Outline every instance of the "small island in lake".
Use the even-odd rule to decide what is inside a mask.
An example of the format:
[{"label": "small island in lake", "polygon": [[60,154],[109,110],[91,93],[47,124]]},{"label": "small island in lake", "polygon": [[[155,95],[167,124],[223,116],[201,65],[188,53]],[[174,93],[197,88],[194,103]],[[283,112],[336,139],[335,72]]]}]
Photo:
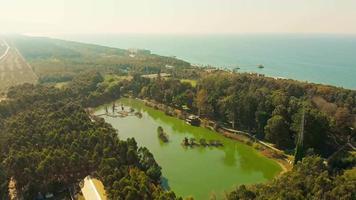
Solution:
[{"label": "small island in lake", "polygon": [[165,143],[169,142],[168,135],[166,134],[161,126],[160,125],[157,129],[158,136],[161,141]]}]

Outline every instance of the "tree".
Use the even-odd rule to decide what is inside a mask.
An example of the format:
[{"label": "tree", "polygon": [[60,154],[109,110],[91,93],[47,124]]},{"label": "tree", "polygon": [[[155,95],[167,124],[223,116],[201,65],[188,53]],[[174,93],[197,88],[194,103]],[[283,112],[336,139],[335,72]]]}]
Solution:
[{"label": "tree", "polygon": [[208,101],[208,94],[207,90],[203,89],[202,89],[198,91],[196,98],[196,102],[198,110],[198,115],[208,115],[212,110],[212,108]]},{"label": "tree", "polygon": [[258,135],[262,138],[266,137],[265,136],[265,133],[264,128],[267,124],[267,122],[269,118],[269,116],[267,112],[263,111],[257,111],[255,115],[256,115],[256,119]]},{"label": "tree", "polygon": [[352,121],[353,123],[353,117],[350,113],[350,112],[347,108],[343,107],[339,107],[336,111],[335,115],[334,116],[336,124],[336,126],[340,128],[341,136],[342,134],[346,136],[350,135],[351,127],[353,126]]},{"label": "tree", "polygon": [[4,172],[2,167],[0,164],[0,198],[3,199],[7,199],[8,189],[8,177],[7,177],[5,172]]},{"label": "tree", "polygon": [[287,96],[286,92],[285,92],[282,90],[276,90],[274,91],[273,91],[271,96],[272,100],[272,104],[275,106],[283,105],[283,106],[287,105],[288,100],[288,96]]},{"label": "tree", "polygon": [[274,143],[278,146],[276,147],[286,147],[290,145],[290,138],[288,125],[285,119],[280,115],[275,115],[267,121],[267,125],[265,127],[265,138],[269,141]]},{"label": "tree", "polygon": [[[310,148],[314,149],[316,153],[326,153],[327,145],[326,140],[327,140],[330,129],[329,119],[321,112],[315,109],[310,107],[306,107],[304,113],[305,111],[304,124],[304,134],[303,149],[308,149]],[[301,130],[301,121],[303,113],[302,110],[293,117],[292,129],[295,133],[299,133]]]},{"label": "tree", "polygon": [[[79,94],[73,93],[67,95],[60,90],[39,86],[25,86],[13,90],[14,105],[18,104],[22,107],[10,105],[10,114],[6,116],[6,120],[1,131],[1,143],[8,144],[0,147],[0,190],[2,199],[6,199],[7,183],[10,176],[16,181],[16,185],[25,199],[34,199],[38,193],[55,192],[61,190],[69,185],[75,184],[89,174],[98,175],[107,189],[107,194],[114,199],[155,199],[160,196],[165,196],[165,192],[160,185],[161,169],[150,152],[142,148],[138,149],[136,141],[130,138],[126,141],[119,140],[115,128],[101,120],[92,121],[83,107],[84,102],[74,100],[88,92],[86,90]],[[28,87],[32,89],[27,92]]]},{"label": "tree", "polygon": [[326,195],[329,199],[340,199],[345,200],[352,199],[356,199],[356,167],[353,168],[345,171],[342,176],[337,176],[335,180],[334,181],[334,187],[332,187],[331,191],[328,191]]},{"label": "tree", "polygon": [[256,194],[253,192],[247,189],[245,185],[238,186],[235,190],[228,194],[227,200],[228,199],[245,200],[252,200],[256,198]]},{"label": "tree", "polygon": [[224,113],[227,117],[227,118],[232,124],[232,128],[235,129],[236,118],[237,116],[236,112],[236,108],[238,105],[237,97],[235,94],[231,94],[231,95],[225,97],[219,101],[220,108]]}]

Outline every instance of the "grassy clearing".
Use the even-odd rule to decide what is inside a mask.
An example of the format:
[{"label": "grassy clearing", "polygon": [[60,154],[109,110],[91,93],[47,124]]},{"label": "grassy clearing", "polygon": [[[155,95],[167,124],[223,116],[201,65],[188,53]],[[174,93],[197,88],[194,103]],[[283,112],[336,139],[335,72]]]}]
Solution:
[{"label": "grassy clearing", "polygon": [[69,81],[65,82],[60,82],[55,84],[55,87],[59,89],[63,89],[65,87],[69,84]]},{"label": "grassy clearing", "polygon": [[197,83],[197,81],[196,80],[188,79],[181,79],[180,81],[183,83],[189,83],[194,87],[196,87]]},{"label": "grassy clearing", "polygon": [[126,80],[130,81],[134,77],[130,76],[121,76],[112,74],[108,74],[104,76],[104,84],[111,85],[116,84],[121,81]]}]

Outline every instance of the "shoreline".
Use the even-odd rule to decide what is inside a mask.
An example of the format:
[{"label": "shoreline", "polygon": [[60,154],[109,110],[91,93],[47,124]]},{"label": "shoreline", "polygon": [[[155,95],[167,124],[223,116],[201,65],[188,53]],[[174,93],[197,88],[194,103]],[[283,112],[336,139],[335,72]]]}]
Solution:
[{"label": "shoreline", "polygon": [[268,158],[273,160],[278,164],[279,164],[282,170],[280,173],[281,174],[282,174],[288,171],[292,168],[292,166],[287,159],[289,155],[285,155],[281,150],[278,151],[278,155],[280,152],[286,158],[280,158],[273,156],[273,151],[276,151],[274,150],[268,149],[268,147],[265,147],[265,149],[261,149],[257,147],[254,147],[254,144],[260,144],[261,141],[253,142],[249,137],[239,134],[237,134],[225,131],[219,131],[213,130],[227,138],[240,142],[252,147],[257,150],[260,154]]},{"label": "shoreline", "polygon": [[[210,131],[207,127],[190,126],[179,118],[166,113],[160,109],[156,109],[147,105],[148,100],[125,96],[126,97],[118,98],[113,102],[104,104],[91,109],[93,115],[98,116],[105,115],[97,118],[100,121],[106,121],[118,130],[120,139],[133,138],[137,138],[137,143],[153,150],[154,154],[158,159],[158,164],[162,160],[161,167],[169,172],[171,180],[178,180],[177,188],[187,180],[181,180],[181,174],[176,172],[170,163],[176,162],[175,158],[171,161],[167,160],[166,156],[172,157],[172,155],[178,156],[183,159],[178,159],[177,166],[182,166],[182,171],[185,174],[192,172],[198,174],[199,179],[195,179],[192,183],[196,182],[201,178],[211,181],[216,181],[218,176],[225,179],[226,183],[222,184],[221,194],[237,185],[243,184],[246,185],[256,184],[273,181],[287,170],[284,166],[262,154],[254,148],[239,141],[233,140],[215,131]],[[143,117],[140,119],[135,116],[122,117],[113,118],[105,114],[105,107],[115,104],[124,106],[125,111],[132,110],[143,113]],[[168,145],[161,142],[157,136],[157,127],[162,126],[172,139]],[[223,143],[222,148],[204,148],[200,141],[202,138],[208,141],[219,141]],[[191,147],[185,148],[182,144],[182,139],[184,142],[184,137],[189,138],[195,138],[199,145],[190,152]],[[191,166],[201,165],[203,163],[208,164],[209,167],[200,166],[208,170],[202,171],[194,167],[190,170]],[[248,176],[250,172],[262,173],[263,177]],[[190,191],[188,186],[184,186],[181,192],[191,194],[184,191]],[[119,106],[114,113],[122,111]],[[190,161],[191,164],[186,165],[183,161]],[[211,175],[211,172],[217,169],[220,169],[213,173],[218,175]],[[135,128],[135,124],[141,124],[140,127]],[[141,130],[147,130],[143,136]],[[175,185],[171,185],[173,190],[175,189]],[[177,108],[176,112],[182,113]],[[220,161],[216,162],[210,163],[213,161]]]},{"label": "shoreline", "polygon": [[[234,132],[224,127],[215,128],[210,124],[216,124],[216,122],[208,119],[203,118],[201,123],[199,127],[207,128],[225,137],[245,144],[253,148],[258,151],[261,155],[266,157],[276,162],[282,169],[278,176],[285,173],[292,169],[292,165],[290,159],[292,156],[285,154],[283,151],[276,148],[271,145],[252,137],[251,135],[245,132],[236,130]],[[145,105],[155,109],[164,112],[166,115],[178,118],[179,119],[185,120],[185,117],[190,114],[180,109],[174,108],[170,106],[147,99],[135,98],[145,103]],[[132,96],[127,98],[133,98]]]},{"label": "shoreline", "polygon": [[[251,147],[257,151],[260,155],[272,160],[278,164],[281,168],[281,172],[276,176],[279,176],[291,170],[293,166],[291,165],[293,156],[285,154],[283,151],[274,147],[270,144],[255,138],[250,134],[243,131],[234,130],[223,127],[213,128],[217,123],[211,119],[202,118],[199,127],[205,128],[215,132],[225,137],[235,141],[240,142]],[[113,101],[119,100],[122,98],[136,99],[143,102],[147,106],[160,111],[164,112],[165,115],[177,118],[183,120],[190,114],[188,112],[160,103],[156,102],[152,100],[128,96],[124,96]],[[93,115],[92,111],[89,107],[88,114],[92,121],[96,121],[101,117]]]}]

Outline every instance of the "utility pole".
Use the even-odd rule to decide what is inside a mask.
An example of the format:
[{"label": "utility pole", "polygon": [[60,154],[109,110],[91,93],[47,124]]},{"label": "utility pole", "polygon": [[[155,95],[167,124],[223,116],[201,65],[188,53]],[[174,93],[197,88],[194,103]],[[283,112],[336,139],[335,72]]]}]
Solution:
[{"label": "utility pole", "polygon": [[301,123],[301,127],[300,131],[298,135],[297,145],[296,146],[294,160],[294,165],[296,165],[298,161],[301,161],[304,155],[303,156],[304,152],[303,145],[304,139],[304,135],[305,117],[305,110],[303,105],[302,116]]}]

